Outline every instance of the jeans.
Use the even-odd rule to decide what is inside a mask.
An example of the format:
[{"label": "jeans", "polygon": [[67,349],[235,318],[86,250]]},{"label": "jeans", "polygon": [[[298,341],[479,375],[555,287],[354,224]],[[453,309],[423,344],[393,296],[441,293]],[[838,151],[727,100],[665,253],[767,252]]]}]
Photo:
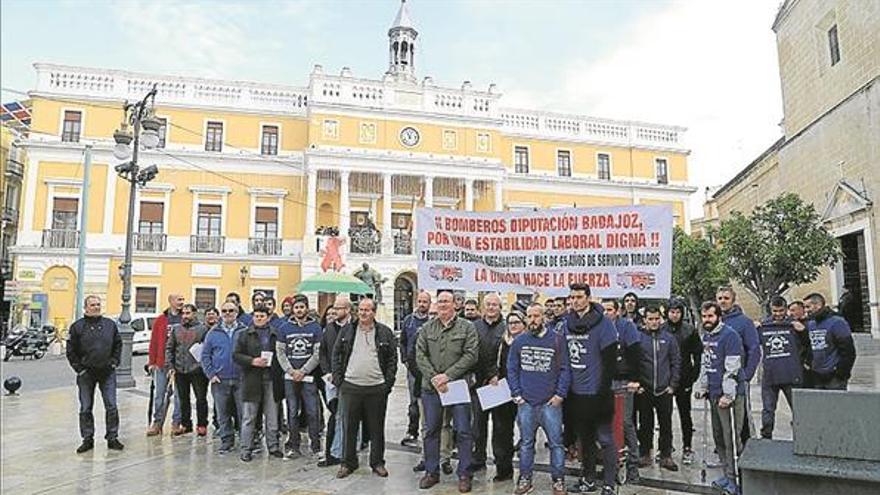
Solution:
[{"label": "jeans", "polygon": [[97,374],[89,369],[78,374],[76,378],[80,405],[79,414],[79,425],[82,438],[90,440],[94,438],[95,429],[93,412],[94,396],[96,386],[100,389],[105,411],[106,432],[105,439],[109,441],[118,438],[119,428],[119,418],[116,395],[116,371],[111,369],[107,375]]},{"label": "jeans", "polygon": [[517,422],[521,434],[520,454],[520,478],[531,479],[534,461],[536,433],[539,426],[543,429],[549,443],[550,453],[551,476],[554,481],[564,479],[565,453],[562,441],[562,408],[543,403],[535,405],[526,403],[518,405]]},{"label": "jeans", "polygon": [[[154,406],[153,415],[153,422],[161,427],[164,426],[166,412],[169,405],[164,403],[168,394],[167,389],[170,384],[167,371],[162,368],[157,368],[152,371],[152,377],[155,387],[153,401]],[[172,418],[173,425],[179,425],[181,421],[181,415],[179,397],[175,388],[173,394],[174,406]]]},{"label": "jeans", "polygon": [[217,383],[212,383],[211,388],[212,394],[217,415],[219,435],[221,439],[222,447],[227,448],[231,448],[234,444],[234,438],[233,417],[237,411],[241,411],[241,404],[240,383],[238,379],[222,379]]},{"label": "jeans", "polygon": [[207,396],[208,380],[201,369],[202,368],[198,368],[190,373],[175,373],[175,380],[178,388],[177,391],[180,399],[181,409],[181,425],[187,428],[192,428],[192,414],[190,396],[191,389],[195,392],[196,404],[197,426],[205,428],[208,424],[208,409]]},{"label": "jeans", "polygon": [[264,420],[264,428],[266,445],[269,452],[279,451],[278,418],[277,408],[273,392],[273,385],[271,381],[263,381],[261,385],[262,395],[260,402],[245,401],[241,404],[243,408],[241,434],[241,450],[243,454],[251,451],[254,447],[254,434],[257,417],[261,406]]},{"label": "jeans", "polygon": [[762,421],[761,438],[771,439],[775,424],[775,414],[777,407],[779,393],[782,392],[785,397],[790,409],[793,410],[792,395],[792,385],[768,385],[762,384]]},{"label": "jeans", "polygon": [[385,429],[385,418],[388,396],[384,385],[378,387],[359,387],[353,386],[349,390],[347,382],[342,385],[340,392],[345,396],[345,425],[343,457],[343,464],[351,470],[358,469],[357,428],[363,420],[368,425],[370,446],[369,466],[374,469],[385,465],[384,455],[385,445],[384,433]]},{"label": "jeans", "polygon": [[[742,452],[743,445],[740,435],[732,432],[741,432],[743,428],[745,409],[745,403],[744,396],[738,395],[730,408],[721,409],[718,405],[718,398],[710,399],[711,423],[716,450],[722,462],[724,475],[731,481],[735,481],[737,474],[733,464],[734,452],[734,441],[737,455]],[[733,426],[731,422],[731,407],[733,411]]]},{"label": "jeans", "polygon": [[421,384],[414,374],[408,371],[407,372],[407,384],[409,396],[408,415],[408,424],[407,433],[412,436],[417,438],[419,431],[420,412],[419,403],[419,395]]},{"label": "jeans", "polygon": [[[332,402],[336,402],[335,422],[332,427],[334,430],[334,434],[330,448],[330,455],[337,459],[341,459],[343,454],[343,448],[345,425],[345,407],[344,398],[340,397]],[[328,428],[330,427],[328,423]]]},{"label": "jeans", "polygon": [[693,427],[691,408],[692,387],[682,387],[675,391],[674,397],[678,412],[681,427],[683,448],[686,450],[692,449]]},{"label": "jeans", "polygon": [[[634,421],[635,393],[624,390],[628,381],[616,381],[612,384],[615,391],[621,390],[624,395],[623,427],[624,431],[624,440],[627,450],[627,454],[626,463],[627,467],[638,465],[639,457],[639,442]],[[595,455],[597,449],[593,448],[588,450],[593,453],[590,455]]]},{"label": "jeans", "polygon": [[300,382],[285,380],[284,382],[287,407],[287,420],[289,432],[287,447],[294,450],[298,451],[300,447],[300,440],[298,416],[300,407],[304,408],[307,420],[311,451],[315,453],[320,451],[320,439],[319,435],[321,418],[318,417],[318,394],[317,387],[314,383]]},{"label": "jeans", "polygon": [[654,421],[655,410],[660,429],[659,442],[660,455],[665,458],[671,456],[672,450],[672,418],[673,396],[667,393],[657,396],[648,390],[636,396],[637,405],[641,412],[640,416],[642,421],[639,425],[638,432],[640,452],[642,456],[648,455],[653,447]]},{"label": "jeans", "polygon": [[459,478],[468,478],[472,476],[469,469],[472,459],[473,439],[471,431],[471,403],[458,404],[444,408],[441,403],[439,396],[435,391],[423,391],[421,395],[426,421],[426,429],[423,442],[424,450],[426,473],[439,476],[441,433],[444,413],[444,409],[450,409],[456,435],[456,443],[459,455],[457,474]]},{"label": "jeans", "polygon": [[570,394],[566,400],[571,402],[571,408],[572,418],[576,418],[574,425],[577,429],[577,435],[580,440],[583,452],[582,473],[584,477],[591,480],[595,478],[596,468],[596,456],[586,456],[587,446],[592,445],[598,440],[602,450],[604,484],[611,487],[615,487],[617,476],[617,452],[612,433],[611,425],[614,410],[613,397],[609,396],[587,395]]},{"label": "jeans", "polygon": [[496,472],[502,474],[513,474],[514,436],[514,425],[516,421],[517,413],[517,406],[511,402],[498,406],[489,411],[492,416],[493,429],[492,440],[492,447],[496,468]]}]

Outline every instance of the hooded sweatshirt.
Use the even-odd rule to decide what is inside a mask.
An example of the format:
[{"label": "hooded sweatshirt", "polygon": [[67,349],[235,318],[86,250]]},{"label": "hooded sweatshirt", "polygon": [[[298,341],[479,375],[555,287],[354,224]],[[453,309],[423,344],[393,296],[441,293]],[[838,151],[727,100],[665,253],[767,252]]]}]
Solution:
[{"label": "hooded sweatshirt", "polygon": [[682,318],[678,323],[674,323],[668,320],[661,329],[665,329],[676,338],[681,358],[680,388],[689,389],[699,376],[702,350],[702,342],[699,333],[694,326],[686,322]]},{"label": "hooded sweatshirt", "polygon": [[762,385],[800,385],[803,380],[803,365],[810,362],[805,356],[805,352],[810,352],[809,331],[796,332],[793,328],[790,320],[775,321],[771,318],[766,318],[758,328],[759,336],[763,351],[763,370]]},{"label": "hooded sweatshirt", "polygon": [[756,373],[758,365],[761,360],[761,347],[756,328],[752,320],[745,315],[739,305],[734,305],[730,311],[723,313],[722,317],[722,321],[738,333],[744,346],[744,359],[742,366],[744,373],[743,378],[746,383],[750,382]]},{"label": "hooded sweatshirt", "polygon": [[616,372],[617,348],[617,332],[612,321],[604,316],[604,307],[595,303],[591,303],[583,317],[573,310],[566,315],[566,331],[565,335],[568,352],[568,357],[572,373],[571,384],[571,392],[580,395],[603,395],[610,394],[612,380]]},{"label": "hooded sweatshirt", "polygon": [[849,324],[841,317],[835,314],[826,306],[809,320],[808,325],[812,347],[813,358],[812,367],[813,372],[821,377],[830,378],[834,376],[844,380],[849,380],[856,356],[856,352]]},{"label": "hooded sweatshirt", "polygon": [[555,395],[565,398],[571,381],[564,336],[543,327],[540,335],[536,335],[530,332],[524,332],[515,338],[509,350],[507,361],[507,381],[513,397],[522,397],[528,404],[537,405],[545,403]]},{"label": "hooded sweatshirt", "polygon": [[713,401],[724,395],[734,398],[738,395],[745,395],[745,384],[743,380],[742,360],[744,349],[738,333],[723,322],[719,323],[711,332],[705,332],[702,339],[703,347],[701,370],[699,378],[695,385],[695,391],[702,392],[708,392],[709,398]]}]

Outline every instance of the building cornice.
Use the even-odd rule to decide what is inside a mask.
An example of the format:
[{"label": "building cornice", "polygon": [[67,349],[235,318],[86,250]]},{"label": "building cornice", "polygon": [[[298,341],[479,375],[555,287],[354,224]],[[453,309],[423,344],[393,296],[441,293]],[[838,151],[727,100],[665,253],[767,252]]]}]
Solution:
[{"label": "building cornice", "polygon": [[311,169],[375,173],[379,171],[400,175],[405,175],[466,178],[478,180],[503,180],[507,170],[498,158],[487,158],[460,157],[453,155],[438,155],[426,153],[404,152],[393,152],[389,150],[376,150],[360,148],[339,148],[322,146],[307,150],[306,155],[307,167]]}]

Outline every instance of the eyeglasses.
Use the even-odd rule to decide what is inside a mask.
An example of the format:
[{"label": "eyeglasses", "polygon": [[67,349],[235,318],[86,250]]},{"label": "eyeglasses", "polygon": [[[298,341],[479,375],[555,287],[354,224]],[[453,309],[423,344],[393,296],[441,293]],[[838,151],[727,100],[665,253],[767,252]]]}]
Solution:
[{"label": "eyeglasses", "polygon": [[234,309],[224,309],[220,311],[225,314],[231,313],[235,313],[238,312]]}]

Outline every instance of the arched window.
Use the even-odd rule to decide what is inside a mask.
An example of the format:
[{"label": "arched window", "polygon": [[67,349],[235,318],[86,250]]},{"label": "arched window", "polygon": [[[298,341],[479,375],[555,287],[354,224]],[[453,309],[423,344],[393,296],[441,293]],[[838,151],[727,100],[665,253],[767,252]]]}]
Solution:
[{"label": "arched window", "polygon": [[403,66],[408,64],[408,44],[405,40],[401,43],[400,56],[400,62]]}]

